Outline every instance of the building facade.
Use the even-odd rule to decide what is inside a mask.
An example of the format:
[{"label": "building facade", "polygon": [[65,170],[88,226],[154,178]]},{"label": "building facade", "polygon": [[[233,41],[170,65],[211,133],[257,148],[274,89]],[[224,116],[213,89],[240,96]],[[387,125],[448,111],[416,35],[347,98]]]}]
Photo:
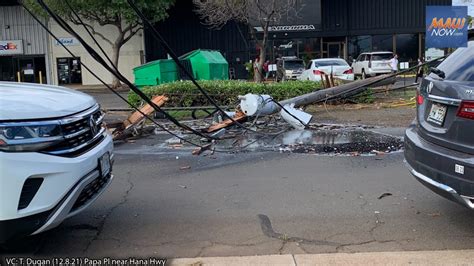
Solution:
[{"label": "building facade", "polygon": [[[102,83],[81,66],[81,62],[90,68],[93,73],[98,75],[101,79],[110,84],[112,80],[112,75],[94,60],[74,37],[67,33],[53,21],[40,18],[53,34],[78,57],[74,58],[25,10],[15,1],[11,0],[0,4],[0,81],[16,81],[62,85],[98,85]],[[144,62],[144,43],[143,32],[139,32],[120,48],[119,69],[126,78],[133,81],[133,68],[140,65]],[[94,30],[112,41],[118,30],[112,26],[104,26],[94,25]],[[81,26],[71,25],[90,45],[99,50],[87,33]],[[112,46],[100,37],[95,37],[109,57],[112,53]]]},{"label": "building facade", "polygon": [[0,80],[5,81],[9,81],[40,82],[47,83],[51,81],[51,67],[49,55],[49,38],[46,31],[23,9],[19,6],[0,6]]},{"label": "building facade", "polygon": [[[49,36],[50,51],[52,70],[52,83],[62,85],[73,84],[94,85],[103,84],[98,80],[92,74],[81,66],[81,62],[108,84],[112,84],[112,74],[106,70],[103,66],[96,62],[83,47],[78,40],[66,32],[54,21],[49,20],[49,29],[56,35],[61,42],[60,43],[51,36]],[[118,68],[125,77],[133,82],[134,78],[133,73],[133,68],[144,63],[144,48],[143,33],[140,31],[126,43],[121,47]],[[106,38],[113,41],[118,32],[117,28],[113,26],[104,26],[94,25],[94,30],[98,32]],[[74,30],[90,45],[100,53],[99,49],[83,27],[75,25],[71,25]],[[112,46],[101,37],[95,36],[96,40],[110,58],[112,55]],[[73,58],[64,48],[61,43],[65,45],[77,58]]]},{"label": "building facade", "polygon": [[[325,57],[339,57],[350,61],[363,52],[372,51],[389,51],[396,52],[403,61],[416,62],[418,58],[424,55],[425,7],[429,5],[452,5],[452,0],[308,0],[315,12],[304,12],[305,16],[320,16],[320,23],[314,27],[310,25],[288,25],[291,27],[282,27],[270,33],[270,43],[267,48],[267,53],[273,62],[277,56],[297,56],[306,60]],[[203,24],[193,10],[192,0],[176,1],[175,6],[171,9],[169,18],[165,21],[157,24],[157,28],[175,50],[177,54],[182,54],[194,49],[213,49],[221,51],[229,62],[229,67],[235,69],[238,78],[245,78],[247,74],[245,70],[245,63],[256,57],[259,49],[252,38],[248,27],[234,22],[229,23],[220,30],[211,30]],[[166,57],[166,53],[148,32],[145,32],[145,52],[147,61]],[[314,2],[318,2],[319,7],[314,9]]]}]

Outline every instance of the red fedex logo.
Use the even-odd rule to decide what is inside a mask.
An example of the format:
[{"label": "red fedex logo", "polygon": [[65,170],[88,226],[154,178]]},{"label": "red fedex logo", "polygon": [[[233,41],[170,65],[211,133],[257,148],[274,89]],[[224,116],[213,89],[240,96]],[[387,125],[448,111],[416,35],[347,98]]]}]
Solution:
[{"label": "red fedex logo", "polygon": [[11,42],[8,42],[4,45],[0,45],[0,50],[15,50],[17,49],[17,45],[16,44]]},{"label": "red fedex logo", "polygon": [[463,29],[465,25],[466,21],[466,18],[446,18],[446,21],[444,18],[440,18],[434,17],[431,24],[428,29],[428,31],[432,31],[430,36],[451,36],[455,35],[457,30],[459,29]]}]

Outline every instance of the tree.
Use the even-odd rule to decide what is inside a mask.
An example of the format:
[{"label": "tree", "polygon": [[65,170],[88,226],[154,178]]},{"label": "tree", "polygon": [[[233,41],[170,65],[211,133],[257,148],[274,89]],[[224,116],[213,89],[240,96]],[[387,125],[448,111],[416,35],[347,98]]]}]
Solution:
[{"label": "tree", "polygon": [[[221,29],[228,21],[237,21],[246,24],[250,27],[250,32],[260,48],[259,61],[256,62],[257,70],[254,75],[256,81],[260,83],[263,79],[262,72],[264,63],[266,59],[266,52],[269,36],[269,31],[272,26],[277,25],[285,18],[290,19],[295,18],[302,7],[299,0],[193,0],[196,7],[196,12],[203,21],[205,25],[215,29]],[[261,34],[258,35],[254,25],[258,25],[261,29]]]},{"label": "tree", "polygon": [[[118,67],[120,52],[121,47],[126,43],[143,28],[142,22],[128,4],[126,0],[43,0],[53,11],[66,20],[76,25],[81,25],[80,22],[69,7],[68,3],[79,16],[91,33],[108,43],[112,48],[111,61],[114,66]],[[160,21],[167,17],[167,11],[173,4],[175,0],[135,0],[135,4],[137,5],[152,23]],[[44,10],[37,4],[35,0],[23,0],[25,6],[37,14],[45,16]],[[111,37],[106,36],[95,28],[94,25],[105,26],[114,26],[118,32]],[[113,75],[112,87],[117,88],[121,86],[120,81]]]}]

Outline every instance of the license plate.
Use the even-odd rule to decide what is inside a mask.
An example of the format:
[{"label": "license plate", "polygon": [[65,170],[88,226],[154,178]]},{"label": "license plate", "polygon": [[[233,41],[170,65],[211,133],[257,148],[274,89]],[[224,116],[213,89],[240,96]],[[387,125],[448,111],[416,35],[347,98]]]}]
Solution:
[{"label": "license plate", "polygon": [[100,172],[101,176],[107,176],[110,172],[111,167],[110,156],[109,152],[107,152],[99,158],[99,164]]},{"label": "license plate", "polygon": [[436,103],[433,103],[428,117],[428,121],[432,122],[439,125],[442,125],[444,121],[446,115],[447,107],[444,105]]}]

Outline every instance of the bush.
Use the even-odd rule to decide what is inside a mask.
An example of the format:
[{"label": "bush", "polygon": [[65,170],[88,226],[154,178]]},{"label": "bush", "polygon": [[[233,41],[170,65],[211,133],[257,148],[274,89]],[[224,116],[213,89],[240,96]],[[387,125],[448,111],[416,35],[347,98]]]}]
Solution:
[{"label": "bush", "polygon": [[[270,95],[276,100],[281,100],[294,97],[321,89],[323,88],[319,82],[305,81],[291,81],[276,83],[269,83],[269,84],[230,80],[224,81],[220,80],[214,81],[198,81],[202,88],[206,90],[213,99],[220,105],[228,105],[232,106],[238,102],[237,96],[249,93],[260,94],[266,94]],[[169,83],[156,86],[145,87],[141,90],[150,98],[156,95],[165,95],[170,98],[165,106],[173,107],[208,106],[212,104],[199,91],[191,81],[179,81],[177,82]],[[141,98],[133,92],[129,92],[128,99],[133,105],[141,105]]]},{"label": "bush", "polygon": [[370,88],[368,88],[368,89],[361,93],[350,98],[354,101],[352,102],[359,103],[370,104],[375,102],[375,100],[374,91]]}]

